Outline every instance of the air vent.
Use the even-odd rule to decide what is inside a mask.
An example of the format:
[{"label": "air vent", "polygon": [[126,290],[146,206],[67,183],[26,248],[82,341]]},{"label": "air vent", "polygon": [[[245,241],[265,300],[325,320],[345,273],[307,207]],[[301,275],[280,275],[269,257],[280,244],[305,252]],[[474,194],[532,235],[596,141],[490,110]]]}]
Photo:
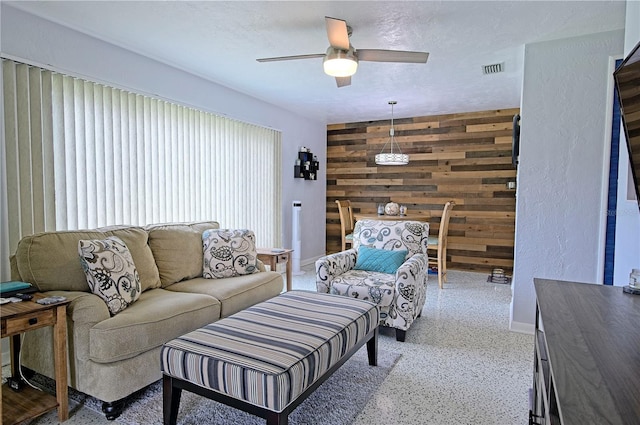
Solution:
[{"label": "air vent", "polygon": [[504,71],[504,62],[500,63],[482,66],[483,72],[483,74],[490,74],[499,73]]}]

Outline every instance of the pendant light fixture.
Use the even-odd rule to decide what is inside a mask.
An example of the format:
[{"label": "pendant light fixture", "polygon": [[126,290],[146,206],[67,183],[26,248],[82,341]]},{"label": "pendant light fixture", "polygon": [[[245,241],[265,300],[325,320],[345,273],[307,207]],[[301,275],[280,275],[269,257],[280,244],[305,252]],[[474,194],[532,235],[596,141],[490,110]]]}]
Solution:
[{"label": "pendant light fixture", "polygon": [[[407,165],[409,161],[409,155],[402,153],[399,146],[396,141],[394,136],[393,117],[393,108],[397,101],[391,101],[387,102],[391,105],[391,127],[389,133],[390,137],[383,147],[381,153],[375,156],[375,161],[377,165]],[[389,144],[390,148],[390,152],[385,153],[385,149]],[[394,144],[397,150],[398,151],[394,151]]]}]

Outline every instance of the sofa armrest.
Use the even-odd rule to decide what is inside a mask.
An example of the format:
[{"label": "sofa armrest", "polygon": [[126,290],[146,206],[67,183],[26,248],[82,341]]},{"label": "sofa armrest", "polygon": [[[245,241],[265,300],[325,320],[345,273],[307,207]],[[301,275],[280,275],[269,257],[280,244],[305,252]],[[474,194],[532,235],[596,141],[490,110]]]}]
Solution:
[{"label": "sofa armrest", "polygon": [[257,267],[260,272],[264,272],[267,271],[267,270],[264,264],[261,260],[257,259],[256,260]]},{"label": "sofa armrest", "polygon": [[317,292],[328,293],[329,291],[329,284],[335,277],[354,268],[356,263],[357,253],[356,249],[350,249],[348,250],[332,254],[322,257],[316,261],[315,265],[316,271],[316,282]]},{"label": "sofa armrest", "polygon": [[10,275],[12,280],[18,281],[22,280],[21,275],[20,277],[19,271],[17,265],[17,259],[15,255],[15,254],[10,256],[10,267],[11,275]]},{"label": "sofa armrest", "polygon": [[89,330],[98,323],[110,318],[111,316],[106,303],[101,298],[94,294],[89,292],[69,291],[48,291],[43,293],[50,297],[56,295],[65,296],[70,302],[67,307],[68,328],[70,332],[69,338],[73,341],[72,350],[76,358],[83,360],[89,359]]},{"label": "sofa armrest", "polygon": [[[89,359],[89,330],[97,323],[111,317],[105,302],[97,296],[89,292],[79,291],[69,291],[55,290],[43,292],[46,296],[65,296],[70,302],[67,306],[67,339],[68,349],[67,353],[69,365],[69,384],[76,389],[78,384],[78,366]],[[23,365],[51,378],[55,377],[54,365],[51,354],[53,350],[53,330],[51,326],[47,326],[25,333],[23,337],[21,355]]]}]

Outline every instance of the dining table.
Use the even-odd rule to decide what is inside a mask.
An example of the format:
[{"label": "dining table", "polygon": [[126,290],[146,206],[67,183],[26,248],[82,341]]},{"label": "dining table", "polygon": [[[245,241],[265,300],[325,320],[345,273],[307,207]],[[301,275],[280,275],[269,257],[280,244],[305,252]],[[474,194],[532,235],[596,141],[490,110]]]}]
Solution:
[{"label": "dining table", "polygon": [[430,214],[421,213],[421,214],[390,215],[368,214],[364,213],[354,213],[353,215],[355,221],[364,220],[372,220],[395,221],[422,221],[427,222],[430,218]]}]

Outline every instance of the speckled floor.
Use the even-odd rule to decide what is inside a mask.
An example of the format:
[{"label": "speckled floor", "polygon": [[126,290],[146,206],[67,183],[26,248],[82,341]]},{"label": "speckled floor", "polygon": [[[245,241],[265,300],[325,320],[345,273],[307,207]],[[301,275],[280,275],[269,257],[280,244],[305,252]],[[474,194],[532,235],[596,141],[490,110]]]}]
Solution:
[{"label": "speckled floor", "polygon": [[[404,343],[396,342],[394,334],[390,329],[383,329],[379,342],[379,349],[402,353],[401,358],[367,406],[355,420],[353,425],[392,424],[420,425],[435,424],[442,425],[451,424],[460,425],[477,423],[503,425],[528,423],[528,390],[532,382],[533,336],[510,332],[508,328],[509,307],[511,296],[511,285],[486,283],[487,275],[483,274],[450,270],[447,283],[442,291],[438,288],[436,276],[431,276],[427,291],[427,299],[422,317],[413,324]],[[67,425],[112,424],[119,422],[108,421],[100,414],[84,407],[73,406]],[[313,265],[303,267],[304,275],[294,277],[293,288],[315,290]],[[33,424],[57,424],[57,415],[53,412],[30,423]]]}]

